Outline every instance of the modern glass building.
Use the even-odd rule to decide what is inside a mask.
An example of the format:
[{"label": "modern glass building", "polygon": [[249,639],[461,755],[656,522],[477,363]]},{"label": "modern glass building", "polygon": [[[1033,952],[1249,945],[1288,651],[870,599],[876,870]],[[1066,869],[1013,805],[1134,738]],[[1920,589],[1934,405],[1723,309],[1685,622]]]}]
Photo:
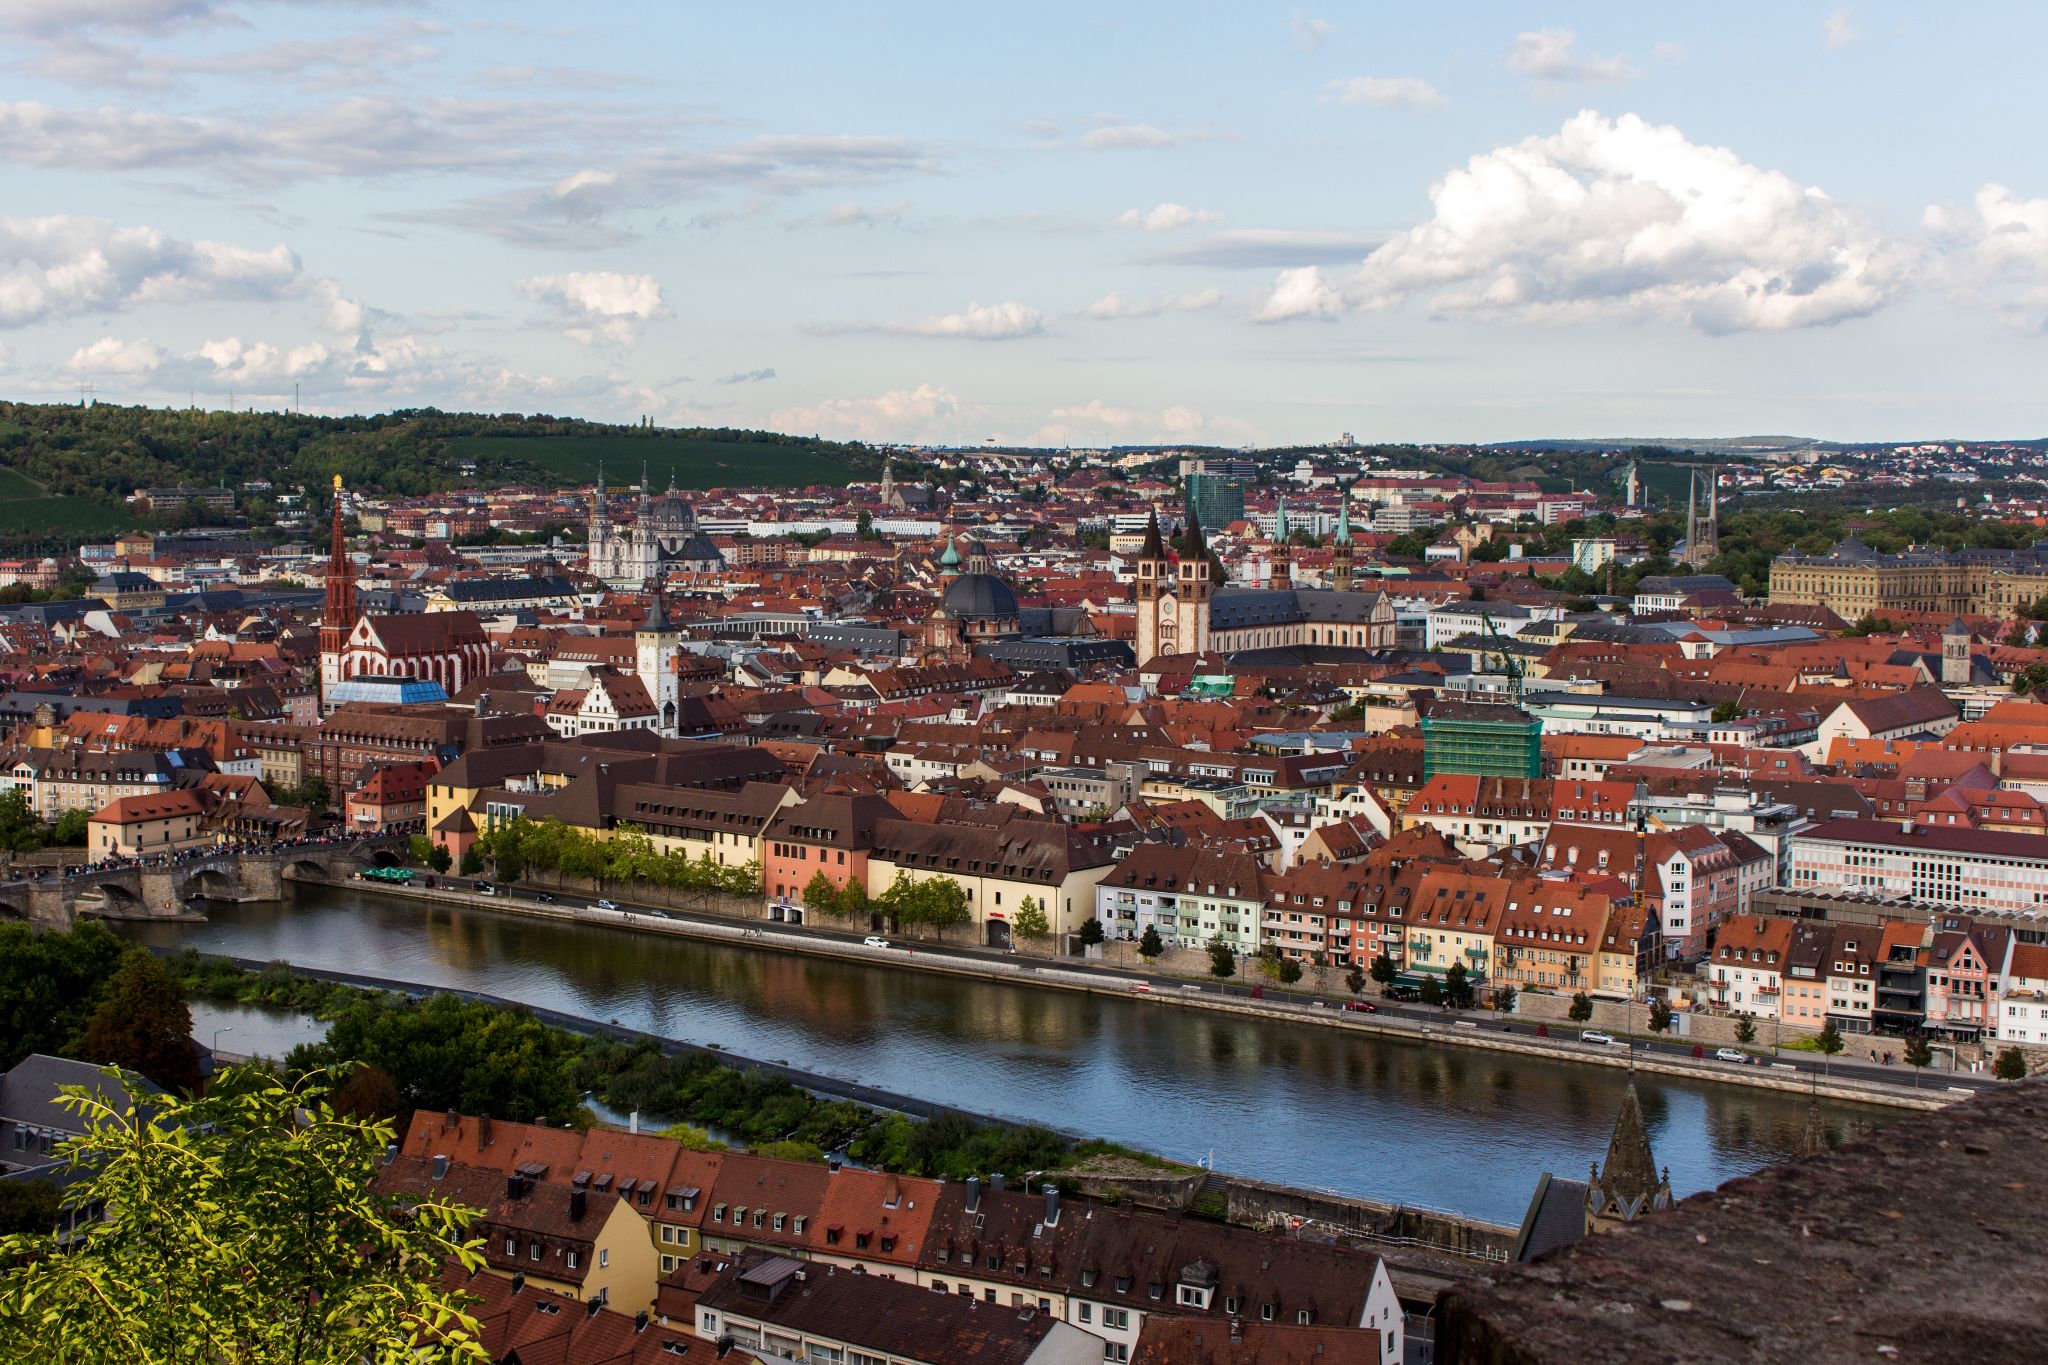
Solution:
[{"label": "modern glass building", "polygon": [[1450,701],[1438,699],[1419,720],[1424,740],[1424,781],[1442,773],[1529,778],[1542,777],[1541,722],[1518,706],[1502,702]]},{"label": "modern glass building", "polygon": [[1198,519],[1201,526],[1212,531],[1222,530],[1245,515],[1245,482],[1237,476],[1205,472],[1189,473],[1186,483],[1186,503],[1189,514]]}]

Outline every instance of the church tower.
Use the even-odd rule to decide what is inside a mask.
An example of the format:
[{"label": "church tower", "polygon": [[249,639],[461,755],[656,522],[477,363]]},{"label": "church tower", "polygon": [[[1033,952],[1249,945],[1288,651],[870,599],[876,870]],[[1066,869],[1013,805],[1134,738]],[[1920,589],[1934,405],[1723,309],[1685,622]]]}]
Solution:
[{"label": "church tower", "polygon": [[1271,561],[1273,587],[1287,589],[1292,587],[1291,551],[1284,499],[1283,495],[1278,500],[1274,533],[1274,548]]},{"label": "church tower", "polygon": [[1211,604],[1214,588],[1208,551],[1196,511],[1191,504],[1185,535],[1185,547],[1175,566],[1175,589],[1177,601],[1177,648],[1179,653],[1196,654],[1209,649]]},{"label": "church tower", "polygon": [[1971,645],[1971,632],[1961,618],[1957,616],[1944,631],[1942,637],[1942,670],[1941,681],[1943,686],[1966,686],[1970,683],[1972,674]]},{"label": "church tower", "polygon": [[1634,1221],[1648,1213],[1670,1208],[1673,1202],[1668,1170],[1659,1176],[1636,1089],[1631,1079],[1626,1090],[1618,1113],[1604,1165],[1593,1168],[1586,1195],[1586,1233],[1593,1233]]},{"label": "church tower", "polygon": [[881,507],[886,510],[894,507],[895,492],[893,480],[892,460],[885,456],[879,498]]},{"label": "church tower", "polygon": [[667,618],[661,596],[658,592],[653,596],[645,618],[635,632],[636,672],[655,707],[659,734],[672,737],[676,735],[679,704],[678,659],[681,634]]},{"label": "church tower", "polygon": [[330,557],[326,572],[325,601],[319,633],[321,669],[321,710],[323,714],[333,711],[335,704],[330,699],[334,689],[343,679],[342,670],[343,654],[357,619],[354,569],[348,558],[343,520],[342,476],[335,474],[333,481],[333,500]]},{"label": "church tower", "polygon": [[1642,488],[1639,461],[1632,458],[1624,474],[1624,494],[1625,506],[1638,509],[1642,504]]},{"label": "church tower", "polygon": [[1335,591],[1349,592],[1353,585],[1353,561],[1354,547],[1348,514],[1349,499],[1348,490],[1340,495],[1340,510],[1333,548],[1331,584]]},{"label": "church tower", "polygon": [[1141,668],[1161,653],[1160,629],[1161,597],[1167,587],[1171,566],[1162,538],[1155,507],[1150,516],[1146,537],[1135,564],[1135,596],[1137,608],[1136,656]]}]

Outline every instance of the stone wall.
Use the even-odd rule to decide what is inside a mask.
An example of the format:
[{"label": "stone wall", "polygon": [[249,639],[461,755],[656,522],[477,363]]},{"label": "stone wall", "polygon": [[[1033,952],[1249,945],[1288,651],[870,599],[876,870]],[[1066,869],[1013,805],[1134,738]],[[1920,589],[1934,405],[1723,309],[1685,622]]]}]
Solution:
[{"label": "stone wall", "polygon": [[1285,1232],[1316,1225],[1346,1234],[1414,1244],[1479,1259],[1504,1260],[1511,1252],[1517,1231],[1434,1210],[1387,1204],[1227,1177],[1228,1222],[1246,1227]]},{"label": "stone wall", "polygon": [[[1526,1019],[1552,1021],[1566,1029],[1593,1028],[1618,1034],[1649,1035],[1646,1006],[1593,999],[1593,1017],[1582,1025],[1568,1019],[1572,996],[1523,990],[1517,992],[1514,1013]],[[1709,1047],[1738,1046],[1735,1018],[1716,1015],[1676,1012],[1668,1039],[1689,1040]],[[1813,1036],[1817,1030],[1760,1019],[1753,1021],[1757,1035],[1751,1047],[1769,1048],[1775,1037],[1785,1041]]]}]

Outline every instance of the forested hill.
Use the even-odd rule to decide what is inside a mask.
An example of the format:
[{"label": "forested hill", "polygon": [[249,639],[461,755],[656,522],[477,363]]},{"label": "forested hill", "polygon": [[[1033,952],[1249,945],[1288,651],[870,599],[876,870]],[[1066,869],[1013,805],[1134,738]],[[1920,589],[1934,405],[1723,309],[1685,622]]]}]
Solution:
[{"label": "forested hill", "polygon": [[275,412],[230,412],[96,405],[88,407],[0,402],[0,462],[36,485],[45,498],[83,498],[113,508],[137,488],[188,485],[233,487],[258,478],[284,484],[324,485],[338,472],[353,488],[405,494],[518,480],[561,485],[589,482],[602,459],[609,483],[637,480],[644,464],[659,483],[673,476],[680,487],[841,484],[879,470],[879,459],[865,447],[755,431],[618,426],[550,416],[464,414],[425,409],[358,417],[323,417]]}]

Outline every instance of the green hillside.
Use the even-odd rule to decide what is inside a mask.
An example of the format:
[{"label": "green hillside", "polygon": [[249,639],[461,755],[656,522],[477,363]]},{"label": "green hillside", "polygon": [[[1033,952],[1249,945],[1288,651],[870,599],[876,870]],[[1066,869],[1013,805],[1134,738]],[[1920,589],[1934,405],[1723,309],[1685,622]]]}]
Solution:
[{"label": "green hillside", "polygon": [[615,486],[638,481],[644,467],[656,488],[667,487],[672,475],[678,487],[689,489],[758,485],[795,488],[815,484],[843,486],[861,472],[847,465],[841,448],[798,439],[739,432],[709,436],[640,431],[615,434],[542,436],[494,435],[451,437],[446,443],[452,456],[477,462],[479,478],[489,482],[533,478],[565,484],[594,483],[601,462],[607,482]]}]

